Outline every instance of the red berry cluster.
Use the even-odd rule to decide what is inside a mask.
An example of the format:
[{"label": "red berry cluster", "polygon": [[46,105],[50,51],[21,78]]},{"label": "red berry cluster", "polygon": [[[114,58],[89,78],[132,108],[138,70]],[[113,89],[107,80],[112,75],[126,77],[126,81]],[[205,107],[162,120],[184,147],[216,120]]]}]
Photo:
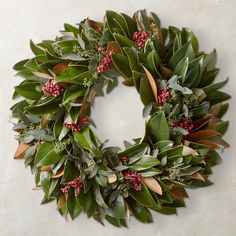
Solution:
[{"label": "red berry cluster", "polygon": [[58,96],[63,93],[63,88],[61,84],[54,81],[55,80],[49,79],[45,84],[42,89],[42,92],[43,90],[44,94],[49,95],[56,96],[54,97]]},{"label": "red berry cluster", "polygon": [[127,164],[127,163],[129,159],[127,154],[121,157],[121,161],[123,164]]},{"label": "red berry cluster", "polygon": [[192,130],[194,127],[194,126],[191,120],[187,117],[184,118],[180,121],[175,122],[172,126],[172,128],[179,127],[180,127],[188,131],[188,132]]},{"label": "red berry cluster", "polygon": [[140,191],[142,189],[141,180],[141,175],[139,173],[130,171],[127,171],[123,173],[124,177],[126,181],[126,183],[128,183],[131,187],[137,191]]},{"label": "red berry cluster", "polygon": [[75,179],[69,182],[63,187],[62,186],[61,190],[63,193],[67,193],[68,192],[70,188],[74,188],[76,197],[80,192],[83,186],[83,182],[81,181],[79,176],[78,175]]},{"label": "red berry cluster", "polygon": [[97,69],[98,73],[101,73],[107,71],[111,69],[112,61],[112,51],[107,51],[103,48],[99,48],[98,51],[106,56],[100,61],[98,66]]},{"label": "red berry cluster", "polygon": [[81,128],[80,124],[72,123],[66,122],[68,123],[64,123],[66,127],[73,131],[74,132],[81,132],[82,128]]},{"label": "red berry cluster", "polygon": [[89,125],[90,121],[90,117],[86,116],[80,116],[79,119],[78,123],[74,123],[68,122],[64,123],[65,126],[70,129],[74,132],[81,132],[83,127]]},{"label": "red berry cluster", "polygon": [[79,119],[79,123],[81,126],[85,126],[89,124],[90,122],[91,121],[89,116],[80,116]]},{"label": "red berry cluster", "polygon": [[158,98],[157,96],[158,102],[161,106],[164,105],[165,102],[169,99],[170,95],[170,93],[168,89],[166,88],[162,90],[159,90],[158,93]]},{"label": "red berry cluster", "polygon": [[148,38],[148,33],[146,32],[134,32],[133,35],[132,40],[133,38],[133,41],[137,43],[137,44],[140,49],[144,47],[146,42]]}]

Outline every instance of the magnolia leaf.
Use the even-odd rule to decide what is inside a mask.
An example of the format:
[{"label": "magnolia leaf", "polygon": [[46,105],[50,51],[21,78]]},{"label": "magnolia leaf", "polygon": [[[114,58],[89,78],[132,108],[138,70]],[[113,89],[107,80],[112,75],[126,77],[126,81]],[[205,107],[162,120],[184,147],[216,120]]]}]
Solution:
[{"label": "magnolia leaf", "polygon": [[107,47],[107,51],[110,51],[114,53],[118,53],[121,52],[120,48],[116,41],[110,41],[109,43],[108,41]]},{"label": "magnolia leaf", "polygon": [[204,177],[198,172],[195,172],[193,175],[189,176],[189,178],[193,179],[202,180],[200,181],[205,181]]},{"label": "magnolia leaf", "polygon": [[54,67],[52,71],[56,74],[54,75],[59,75],[61,72],[67,68],[68,68],[68,63],[61,63],[59,64],[58,64]]},{"label": "magnolia leaf", "polygon": [[113,183],[117,181],[117,177],[116,174],[112,174],[108,176],[107,175],[108,181],[108,183]]},{"label": "magnolia leaf", "polygon": [[151,73],[143,66],[143,68],[146,74],[150,84],[154,98],[155,98],[155,101],[157,101],[157,98],[158,92],[156,83]]},{"label": "magnolia leaf", "polygon": [[184,198],[188,198],[189,197],[185,189],[183,188],[174,188],[170,190],[171,195],[172,195],[176,198],[180,200],[184,200]]},{"label": "magnolia leaf", "polygon": [[60,196],[57,202],[57,209],[59,209],[63,207],[66,203],[66,197],[64,193],[62,196]]},{"label": "magnolia leaf", "polygon": [[50,122],[50,115],[48,114],[44,114],[46,115],[42,115],[40,121],[40,125],[42,129],[46,128]]},{"label": "magnolia leaf", "polygon": [[161,72],[165,79],[166,77],[167,79],[171,77],[173,73],[170,69],[166,67],[162,64],[160,64],[160,68]]},{"label": "magnolia leaf", "polygon": [[183,148],[182,155],[185,156],[191,155],[195,156],[199,154],[193,149],[187,146],[183,146]]},{"label": "magnolia leaf", "polygon": [[59,178],[64,175],[64,167],[61,167],[56,173],[56,174],[51,177],[53,179]]},{"label": "magnolia leaf", "polygon": [[159,193],[157,194],[162,195],[162,189],[160,185],[154,177],[142,177],[142,181],[148,188],[154,192]]},{"label": "magnolia leaf", "polygon": [[52,79],[54,78],[50,75],[42,72],[32,71],[32,74],[40,78],[47,79]]},{"label": "magnolia leaf", "polygon": [[40,171],[44,172],[48,172],[52,170],[51,165],[46,165],[41,167],[40,166]]},{"label": "magnolia leaf", "polygon": [[206,130],[200,130],[185,136],[186,139],[190,141],[198,141],[204,139],[208,139],[206,138],[218,136],[221,134],[217,132],[217,131],[209,129],[204,129]]},{"label": "magnolia leaf", "polygon": [[20,143],[14,155],[14,159],[23,159],[26,151],[31,145],[32,144],[24,143]]}]

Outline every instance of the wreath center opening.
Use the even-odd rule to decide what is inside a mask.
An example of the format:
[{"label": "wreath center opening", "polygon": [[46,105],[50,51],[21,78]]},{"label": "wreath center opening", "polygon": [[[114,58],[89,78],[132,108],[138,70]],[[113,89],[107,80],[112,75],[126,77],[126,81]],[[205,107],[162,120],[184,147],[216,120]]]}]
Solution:
[{"label": "wreath center opening", "polygon": [[134,87],[128,87],[121,84],[121,78],[119,78],[118,86],[110,93],[105,95],[104,97],[96,97],[92,112],[92,118],[96,125],[96,131],[97,135],[101,141],[109,140],[107,145],[114,146],[123,147],[123,140],[131,141],[135,138],[141,138],[144,136],[145,128],[145,122],[142,116],[143,105],[137,92]]}]

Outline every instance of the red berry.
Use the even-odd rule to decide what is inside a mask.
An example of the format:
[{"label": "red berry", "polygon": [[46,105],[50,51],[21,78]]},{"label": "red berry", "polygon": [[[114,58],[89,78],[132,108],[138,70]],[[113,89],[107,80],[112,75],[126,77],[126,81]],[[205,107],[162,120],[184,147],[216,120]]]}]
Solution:
[{"label": "red berry", "polygon": [[79,176],[78,175],[75,179],[69,182],[63,187],[62,186],[61,190],[63,193],[67,193],[68,192],[70,188],[74,188],[76,197],[80,192],[83,186],[83,182],[81,181]]},{"label": "red berry", "polygon": [[141,179],[141,175],[139,173],[130,171],[125,171],[123,174],[127,184],[128,184],[134,189],[137,191],[140,191],[142,188]]},{"label": "red berry", "polygon": [[189,119],[191,118],[186,117],[184,118],[180,121],[176,121],[172,126],[172,128],[179,127],[180,127],[188,131],[188,132],[192,130],[194,127],[194,126],[191,120]]},{"label": "red berry", "polygon": [[112,51],[107,52],[107,51],[104,50],[106,49],[100,48],[97,50],[101,53],[105,55],[105,56],[99,63],[98,68],[97,66],[97,71],[100,73],[107,71],[111,69],[112,61]]},{"label": "red berry", "polygon": [[134,31],[133,36],[132,38],[135,43],[136,41],[136,43],[140,49],[144,47],[146,42],[148,38],[148,33],[146,32],[135,32]]},{"label": "red berry", "polygon": [[49,79],[43,87],[42,90],[44,93],[45,94],[51,96],[56,96],[54,97],[58,96],[63,93],[63,89],[64,90],[61,84],[54,81],[55,80]]},{"label": "red berry", "polygon": [[162,107],[166,101],[170,98],[170,93],[168,89],[166,88],[162,90],[159,90],[158,92],[158,96],[157,100],[158,98],[158,102]]}]

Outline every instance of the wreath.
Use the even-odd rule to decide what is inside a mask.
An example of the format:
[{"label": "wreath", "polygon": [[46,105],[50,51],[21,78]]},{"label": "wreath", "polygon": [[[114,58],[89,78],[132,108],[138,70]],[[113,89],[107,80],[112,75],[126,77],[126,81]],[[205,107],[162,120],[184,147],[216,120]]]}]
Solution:
[{"label": "wreath", "polygon": [[[193,32],[186,28],[179,29],[175,27],[162,28],[160,20],[156,14],[141,10],[134,13],[133,17],[107,10],[103,23],[87,19],[75,26],[64,24],[62,35],[54,40],[44,40],[37,44],[30,40],[30,46],[35,56],[17,63],[14,68],[23,80],[15,89],[13,97],[18,102],[11,108],[12,116],[16,119],[14,126],[19,144],[14,159],[24,159],[25,165],[30,167],[35,179],[36,188],[42,189],[45,195],[42,205],[56,199],[58,212],[65,217],[68,213],[74,220],[82,211],[102,224],[105,220],[116,226],[127,226],[126,220],[132,215],[142,223],[153,222],[150,210],[165,214],[176,214],[176,208],[185,206],[184,200],[188,195],[185,189],[211,185],[212,183],[208,178],[212,172],[211,167],[220,162],[219,152],[229,146],[222,138],[228,127],[228,122],[221,119],[228,108],[228,104],[223,102],[231,97],[220,90],[228,81],[213,83],[219,71],[216,65],[216,50],[208,53],[199,50],[198,41]],[[124,86],[135,87],[144,106],[143,115],[146,119],[144,137],[133,139],[132,142],[124,141],[125,149],[108,146],[97,138],[93,128],[94,124],[91,115],[91,108],[94,98],[111,92],[117,84],[119,75],[123,77]]]}]

